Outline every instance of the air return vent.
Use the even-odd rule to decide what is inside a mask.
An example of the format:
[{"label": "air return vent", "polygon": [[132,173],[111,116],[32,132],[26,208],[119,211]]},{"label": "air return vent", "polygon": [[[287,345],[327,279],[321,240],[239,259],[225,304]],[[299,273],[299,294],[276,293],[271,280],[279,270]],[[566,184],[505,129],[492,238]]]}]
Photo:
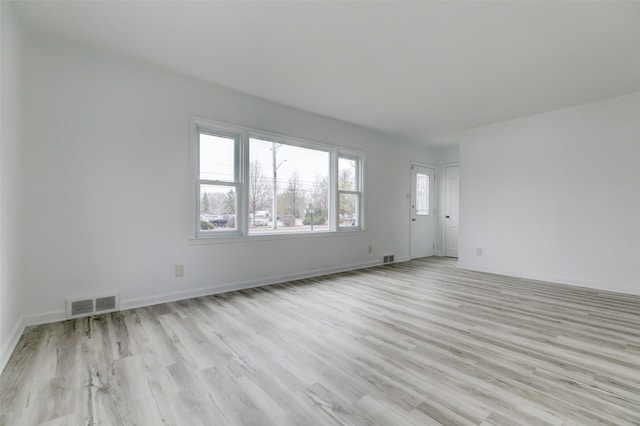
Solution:
[{"label": "air return vent", "polygon": [[392,263],[394,262],[394,255],[387,255],[383,256],[383,264]]},{"label": "air return vent", "polygon": [[67,299],[67,317],[72,318],[116,311],[119,310],[119,294],[112,294],[110,295],[99,296],[77,299]]},{"label": "air return vent", "polygon": [[100,312],[112,310],[116,309],[116,295],[101,297],[95,299],[95,311]]},{"label": "air return vent", "polygon": [[89,299],[87,300],[79,300],[71,302],[71,316],[77,316],[89,314],[93,312],[93,299]]}]

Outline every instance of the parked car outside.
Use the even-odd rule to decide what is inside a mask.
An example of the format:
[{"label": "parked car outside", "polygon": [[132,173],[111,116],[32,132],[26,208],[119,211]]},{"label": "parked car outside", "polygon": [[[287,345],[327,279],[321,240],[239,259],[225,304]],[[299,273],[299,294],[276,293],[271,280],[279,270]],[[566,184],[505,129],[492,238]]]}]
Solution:
[{"label": "parked car outside", "polygon": [[212,225],[214,229],[219,228],[225,227],[227,224],[227,220],[225,219],[221,216],[213,216],[215,217],[209,219],[209,221]]},{"label": "parked car outside", "polygon": [[253,223],[256,226],[268,226],[269,222],[269,217],[268,212],[263,211],[260,211],[256,212],[255,217]]}]

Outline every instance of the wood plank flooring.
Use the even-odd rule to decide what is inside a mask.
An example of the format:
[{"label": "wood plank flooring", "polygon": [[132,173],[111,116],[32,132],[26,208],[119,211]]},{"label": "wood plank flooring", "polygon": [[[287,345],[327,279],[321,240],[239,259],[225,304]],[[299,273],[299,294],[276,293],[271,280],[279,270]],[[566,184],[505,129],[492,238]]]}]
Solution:
[{"label": "wood plank flooring", "polygon": [[236,292],[27,328],[1,377],[0,424],[7,425],[420,425],[588,425],[593,424],[640,425],[640,297],[631,296],[508,277],[458,270],[451,259],[431,258]]}]

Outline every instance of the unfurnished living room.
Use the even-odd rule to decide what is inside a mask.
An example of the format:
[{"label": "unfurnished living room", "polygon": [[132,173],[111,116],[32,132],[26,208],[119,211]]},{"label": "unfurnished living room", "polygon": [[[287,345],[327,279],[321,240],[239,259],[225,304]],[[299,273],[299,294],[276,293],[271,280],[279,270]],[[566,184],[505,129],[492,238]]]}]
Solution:
[{"label": "unfurnished living room", "polygon": [[601,425],[640,425],[640,2],[338,1],[1,1],[0,280],[0,425]]}]

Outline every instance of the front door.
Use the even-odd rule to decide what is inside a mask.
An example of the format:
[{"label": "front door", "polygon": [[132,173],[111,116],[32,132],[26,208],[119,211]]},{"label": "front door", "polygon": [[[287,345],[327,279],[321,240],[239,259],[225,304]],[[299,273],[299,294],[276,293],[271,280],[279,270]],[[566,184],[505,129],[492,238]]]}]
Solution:
[{"label": "front door", "polygon": [[410,232],[410,256],[412,259],[434,255],[435,247],[435,205],[434,201],[435,183],[435,170],[432,168],[414,164],[411,167],[411,199]]},{"label": "front door", "polygon": [[458,257],[458,231],[459,193],[459,166],[447,166],[445,169],[445,247],[444,254],[448,257]]}]

